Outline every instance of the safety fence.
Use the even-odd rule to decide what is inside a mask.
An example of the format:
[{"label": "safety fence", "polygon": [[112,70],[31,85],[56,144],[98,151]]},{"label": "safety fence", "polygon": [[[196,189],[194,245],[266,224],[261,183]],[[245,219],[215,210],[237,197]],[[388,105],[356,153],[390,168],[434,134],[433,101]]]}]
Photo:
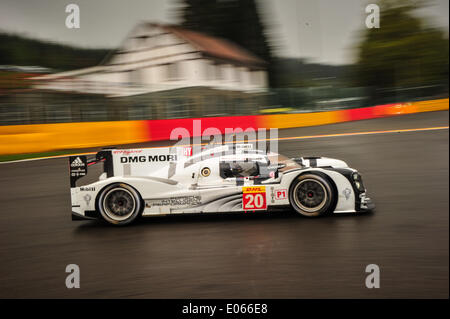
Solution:
[{"label": "safety fence", "polygon": [[[443,99],[415,102],[380,105],[369,107],[308,113],[261,115],[194,118],[158,120],[114,121],[65,123],[47,124],[15,125],[0,126],[0,155],[43,152],[68,149],[76,149],[105,146],[120,145],[162,140],[169,140],[173,128],[186,128],[192,136],[201,135],[203,130],[210,127],[217,128],[223,134],[226,128],[234,129],[239,128],[245,130],[251,128],[256,129],[263,128],[267,129],[274,128],[278,129],[321,125],[413,113],[445,110],[449,109],[449,99]],[[197,131],[193,129],[193,120],[201,120],[201,130]]]}]

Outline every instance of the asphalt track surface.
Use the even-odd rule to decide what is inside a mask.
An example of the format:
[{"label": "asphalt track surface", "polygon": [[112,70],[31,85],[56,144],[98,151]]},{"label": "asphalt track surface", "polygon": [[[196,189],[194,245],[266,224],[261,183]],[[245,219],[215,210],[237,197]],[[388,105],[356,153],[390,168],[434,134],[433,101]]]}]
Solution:
[{"label": "asphalt track surface", "polygon": [[[343,159],[362,173],[367,188],[377,207],[375,213],[359,215],[337,215],[316,219],[303,218],[292,212],[226,215],[178,216],[150,218],[129,227],[115,228],[96,221],[71,221],[68,168],[67,159],[51,159],[18,163],[0,164],[0,298],[223,298],[449,298],[449,131],[442,130],[332,137],[312,139],[281,140],[279,144],[280,153],[290,156],[319,155]],[[448,112],[444,111],[280,131],[280,137],[448,126]],[[80,265],[82,286],[78,289],[67,289],[65,285],[65,266],[72,263]],[[365,266],[376,263],[381,269],[381,288],[368,290],[365,285]]]}]

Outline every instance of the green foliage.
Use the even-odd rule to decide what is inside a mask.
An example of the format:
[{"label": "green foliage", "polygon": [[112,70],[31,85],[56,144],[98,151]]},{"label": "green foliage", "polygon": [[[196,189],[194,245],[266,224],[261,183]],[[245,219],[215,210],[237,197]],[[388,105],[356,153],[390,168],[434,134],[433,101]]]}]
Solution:
[{"label": "green foliage", "polygon": [[40,66],[60,70],[68,70],[81,68],[96,65],[105,57],[109,50],[101,49],[85,49],[52,43],[29,39],[16,35],[0,34],[0,65]]},{"label": "green foliage", "polygon": [[274,59],[273,65],[274,73],[278,87],[287,88],[314,87],[327,85],[338,86],[350,86],[350,77],[353,71],[353,65],[330,65],[315,63],[310,63],[306,60],[301,58],[283,58],[279,57]]},{"label": "green foliage", "polygon": [[415,14],[415,10],[425,5],[425,1],[390,0],[380,1],[380,29],[367,29],[364,33],[358,48],[357,75],[355,79],[357,85],[364,86],[369,86],[379,89],[388,89],[404,87],[415,87],[437,85],[448,85],[448,39],[441,30],[428,26],[424,20]]},{"label": "green foliage", "polygon": [[269,80],[273,86],[274,79],[271,67],[272,57],[271,48],[266,38],[263,24],[261,20],[255,0],[179,0],[183,4],[179,9],[178,14],[182,20],[181,25],[187,28],[227,39],[234,42],[268,62]]}]

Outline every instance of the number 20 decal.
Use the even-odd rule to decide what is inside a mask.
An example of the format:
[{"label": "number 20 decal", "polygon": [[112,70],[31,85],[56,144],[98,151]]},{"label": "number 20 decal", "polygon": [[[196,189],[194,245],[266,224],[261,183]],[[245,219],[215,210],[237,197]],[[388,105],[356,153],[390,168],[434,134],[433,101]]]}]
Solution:
[{"label": "number 20 decal", "polygon": [[267,208],[266,198],[265,187],[247,187],[243,188],[243,209],[246,210],[266,210]]}]

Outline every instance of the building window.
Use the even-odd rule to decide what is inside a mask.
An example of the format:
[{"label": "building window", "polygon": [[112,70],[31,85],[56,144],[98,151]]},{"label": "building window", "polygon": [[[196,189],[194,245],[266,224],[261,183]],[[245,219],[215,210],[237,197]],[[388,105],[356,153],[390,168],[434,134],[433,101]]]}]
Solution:
[{"label": "building window", "polygon": [[168,64],[167,71],[168,69],[167,74],[168,80],[170,81],[179,79],[179,76],[178,63],[170,63],[172,64]]},{"label": "building window", "polygon": [[212,81],[216,79],[216,66],[213,64],[207,61],[206,60],[205,69],[205,79],[208,81]]},{"label": "building window", "polygon": [[233,80],[236,82],[240,82],[241,80],[241,72],[240,68],[236,67],[234,67],[233,70],[234,71],[233,74]]},{"label": "building window", "polygon": [[251,78],[250,76],[251,81],[251,85],[256,86],[262,86],[261,79],[261,71],[256,70],[251,72]]},{"label": "building window", "polygon": [[141,83],[141,69],[130,70],[130,80],[131,84],[136,85]]},{"label": "building window", "polygon": [[224,71],[225,71],[223,66],[219,64],[217,64],[216,66],[215,64],[216,70],[216,79],[219,80],[223,80],[224,78]]},{"label": "building window", "polygon": [[242,84],[246,84],[247,85],[250,80],[248,76],[249,74],[248,75],[248,70],[245,68],[240,68],[240,81]]}]

